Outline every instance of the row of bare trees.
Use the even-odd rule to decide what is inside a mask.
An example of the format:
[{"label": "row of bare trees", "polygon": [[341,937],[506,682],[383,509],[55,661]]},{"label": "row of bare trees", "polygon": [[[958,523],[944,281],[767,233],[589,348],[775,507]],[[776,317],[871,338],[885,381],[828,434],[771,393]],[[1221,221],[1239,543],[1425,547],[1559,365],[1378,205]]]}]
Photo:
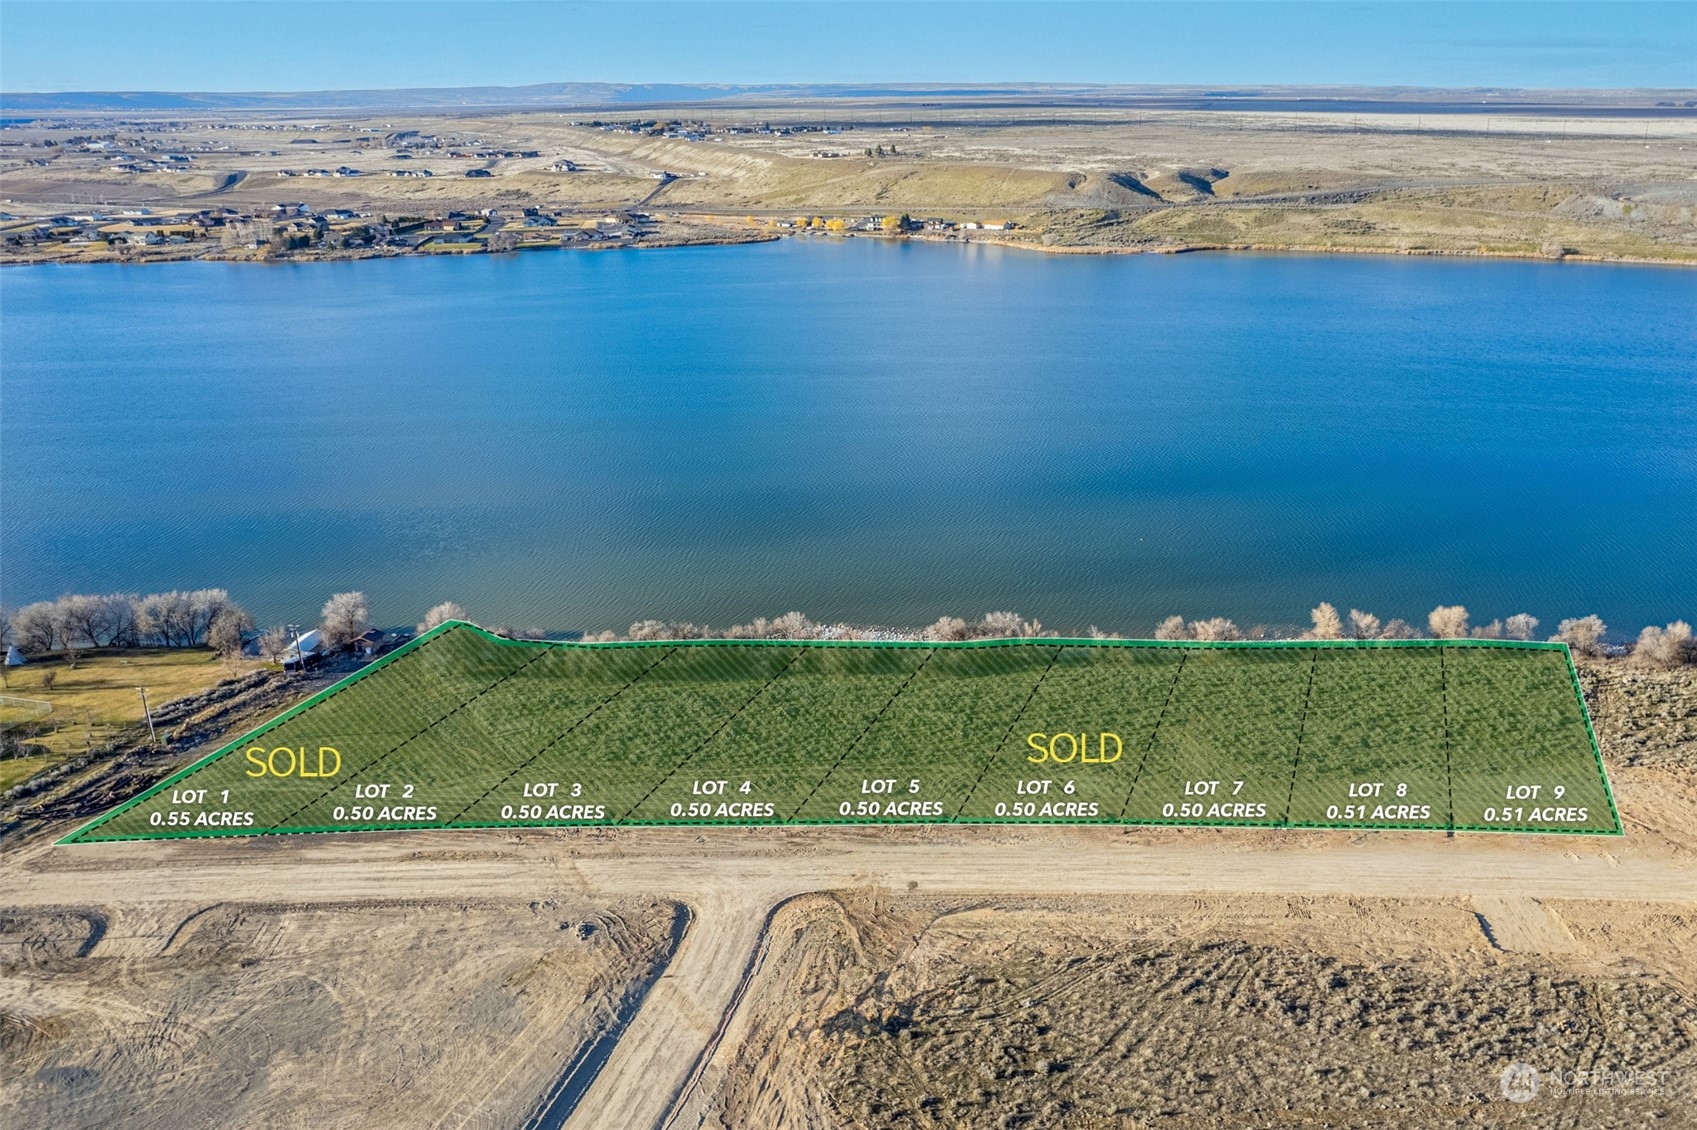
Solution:
[{"label": "row of bare trees", "polygon": [[[1503,639],[1527,641],[1534,639],[1541,621],[1528,613],[1519,613],[1481,625],[1471,625],[1469,612],[1463,605],[1440,605],[1427,614],[1427,633],[1421,633],[1401,618],[1383,622],[1374,614],[1351,607],[1346,618],[1329,602],[1321,602],[1311,613],[1312,627],[1300,633],[1301,638],[1324,640],[1346,639],[1387,640],[1424,638],[1445,639]],[[1634,658],[1657,666],[1672,666],[1697,661],[1691,626],[1682,620],[1660,627],[1644,627],[1630,653]],[[1223,617],[1186,621],[1181,616],[1170,616],[1156,628],[1157,640],[1238,640],[1247,638],[1234,622]],[[1566,643],[1576,653],[1589,656],[1607,654],[1607,625],[1595,614],[1561,620],[1550,641]]]},{"label": "row of bare trees", "polygon": [[60,652],[74,665],[78,649],[89,647],[185,647],[212,646],[215,650],[239,652],[245,633],[253,629],[253,618],[221,588],[146,594],[72,594],[24,606],[0,623],[0,635],[24,651],[38,653]]}]

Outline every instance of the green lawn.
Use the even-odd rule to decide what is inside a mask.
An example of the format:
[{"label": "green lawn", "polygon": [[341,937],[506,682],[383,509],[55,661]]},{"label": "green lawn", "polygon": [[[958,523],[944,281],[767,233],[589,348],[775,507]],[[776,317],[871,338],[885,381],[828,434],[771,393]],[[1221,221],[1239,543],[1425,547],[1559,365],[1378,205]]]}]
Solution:
[{"label": "green lawn", "polygon": [[1618,832],[1617,820],[1563,648],[1477,643],[1390,645],[1229,645],[1038,641],[953,645],[817,644],[782,642],[580,645],[504,641],[465,625],[447,625],[325,692],[90,826],[73,839],[395,828],[680,823],[1093,822]]}]

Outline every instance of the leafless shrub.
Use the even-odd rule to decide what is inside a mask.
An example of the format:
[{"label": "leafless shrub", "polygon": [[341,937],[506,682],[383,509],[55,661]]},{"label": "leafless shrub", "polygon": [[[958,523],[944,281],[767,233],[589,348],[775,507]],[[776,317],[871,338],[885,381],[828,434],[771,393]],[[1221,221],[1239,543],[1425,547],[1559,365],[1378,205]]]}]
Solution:
[{"label": "leafless shrub", "polygon": [[791,612],[775,618],[758,617],[746,624],[734,625],[724,631],[723,638],[732,639],[763,639],[816,638],[821,629],[800,612]]},{"label": "leafless shrub", "polygon": [[1468,637],[1468,613],[1463,605],[1445,606],[1440,605],[1428,614],[1428,626],[1430,633],[1434,638],[1445,639],[1460,639]]},{"label": "leafless shrub", "polygon": [[690,622],[667,622],[653,619],[635,622],[630,625],[627,638],[634,641],[679,640],[703,638],[706,634],[706,628]]},{"label": "leafless shrub", "polygon": [[942,616],[920,634],[922,639],[939,642],[959,642],[970,638],[970,628],[965,620],[957,617]]},{"label": "leafless shrub", "polygon": [[1531,640],[1539,625],[1539,619],[1526,613],[1520,613],[1509,616],[1506,620],[1504,627],[1506,636],[1511,639],[1525,641]]},{"label": "leafless shrub", "polygon": [[1088,638],[1095,640],[1116,640],[1125,638],[1119,633],[1108,633],[1103,631],[1095,625],[1091,625],[1088,631]]},{"label": "leafless shrub", "polygon": [[943,616],[919,633],[921,639],[939,642],[955,642],[978,639],[1007,638],[1038,638],[1044,634],[1041,622],[1034,620],[1026,620],[1018,612],[997,611],[986,614],[973,623],[959,617]]},{"label": "leafless shrub", "polygon": [[43,691],[51,691],[55,685],[58,673],[56,669],[48,669],[42,672],[40,682],[40,686]]},{"label": "leafless shrub", "polygon": [[429,609],[422,620],[416,626],[417,634],[422,635],[450,620],[468,620],[463,608],[453,601],[445,601]]},{"label": "leafless shrub", "polygon": [[1225,641],[1242,639],[1242,634],[1233,621],[1222,616],[1205,620],[1192,621],[1191,627],[1195,638],[1200,641]]},{"label": "leafless shrub", "polygon": [[815,623],[798,611],[791,611],[777,618],[772,624],[772,638],[797,640],[818,639],[821,633],[821,626]]},{"label": "leafless shrub", "polygon": [[1586,655],[1598,655],[1603,653],[1606,624],[1595,614],[1584,617],[1565,619],[1559,623],[1557,632],[1550,641],[1567,643],[1572,651]]},{"label": "leafless shrub", "polygon": [[1697,648],[1693,644],[1693,634],[1691,626],[1683,621],[1676,621],[1663,628],[1648,626],[1642,630],[1631,654],[1635,660],[1655,666],[1671,668],[1697,659]]},{"label": "leafless shrub", "polygon": [[1155,633],[1155,640],[1183,640],[1193,638],[1192,633],[1181,616],[1174,615],[1166,618],[1157,627]]},{"label": "leafless shrub", "polygon": [[1378,638],[1390,640],[1413,639],[1419,638],[1419,635],[1411,625],[1399,618],[1394,618],[1386,624]]},{"label": "leafless shrub", "polygon": [[581,637],[581,642],[592,643],[600,643],[613,642],[619,639],[618,634],[610,629],[596,632],[586,632]]},{"label": "leafless shrub", "polygon": [[361,592],[348,592],[333,595],[323,606],[321,629],[326,647],[332,651],[343,648],[370,629],[369,610],[365,594]]},{"label": "leafless shrub", "polygon": [[1018,612],[1004,611],[986,613],[972,631],[973,636],[981,638],[1034,638],[1040,636],[1042,631],[1042,624],[1036,620],[1026,621]]},{"label": "leafless shrub", "polygon": [[1309,638],[1321,640],[1333,640],[1342,638],[1343,628],[1341,619],[1335,607],[1327,602],[1322,602],[1310,612],[1313,628],[1308,634]]},{"label": "leafless shrub", "polygon": [[1502,620],[1493,620],[1490,624],[1474,627],[1471,631],[1472,638],[1479,639],[1504,639],[1504,626]]},{"label": "leafless shrub", "polygon": [[1353,638],[1360,639],[1370,639],[1379,638],[1382,628],[1379,618],[1373,614],[1352,608],[1349,613],[1350,632]]}]

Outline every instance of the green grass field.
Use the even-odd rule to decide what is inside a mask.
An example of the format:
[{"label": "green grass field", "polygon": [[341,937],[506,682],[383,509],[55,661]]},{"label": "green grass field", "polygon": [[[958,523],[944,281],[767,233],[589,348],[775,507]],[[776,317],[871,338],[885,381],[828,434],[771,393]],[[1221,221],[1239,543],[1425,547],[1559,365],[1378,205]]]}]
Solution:
[{"label": "green grass field", "polygon": [[1618,819],[1565,647],[1490,641],[1234,644],[1038,640],[936,645],[765,641],[577,645],[507,641],[460,623],[429,633],[74,833],[66,841],[379,829],[640,824],[1101,823],[1487,830],[1619,834]]}]

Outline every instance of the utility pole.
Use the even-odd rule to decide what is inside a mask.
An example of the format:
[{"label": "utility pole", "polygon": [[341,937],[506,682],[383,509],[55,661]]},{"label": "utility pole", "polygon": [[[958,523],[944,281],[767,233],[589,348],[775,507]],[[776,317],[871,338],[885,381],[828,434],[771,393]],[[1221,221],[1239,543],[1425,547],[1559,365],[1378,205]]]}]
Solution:
[{"label": "utility pole", "polygon": [[144,709],[144,714],[149,726],[151,744],[157,745],[157,735],[144,687],[137,687]]}]

